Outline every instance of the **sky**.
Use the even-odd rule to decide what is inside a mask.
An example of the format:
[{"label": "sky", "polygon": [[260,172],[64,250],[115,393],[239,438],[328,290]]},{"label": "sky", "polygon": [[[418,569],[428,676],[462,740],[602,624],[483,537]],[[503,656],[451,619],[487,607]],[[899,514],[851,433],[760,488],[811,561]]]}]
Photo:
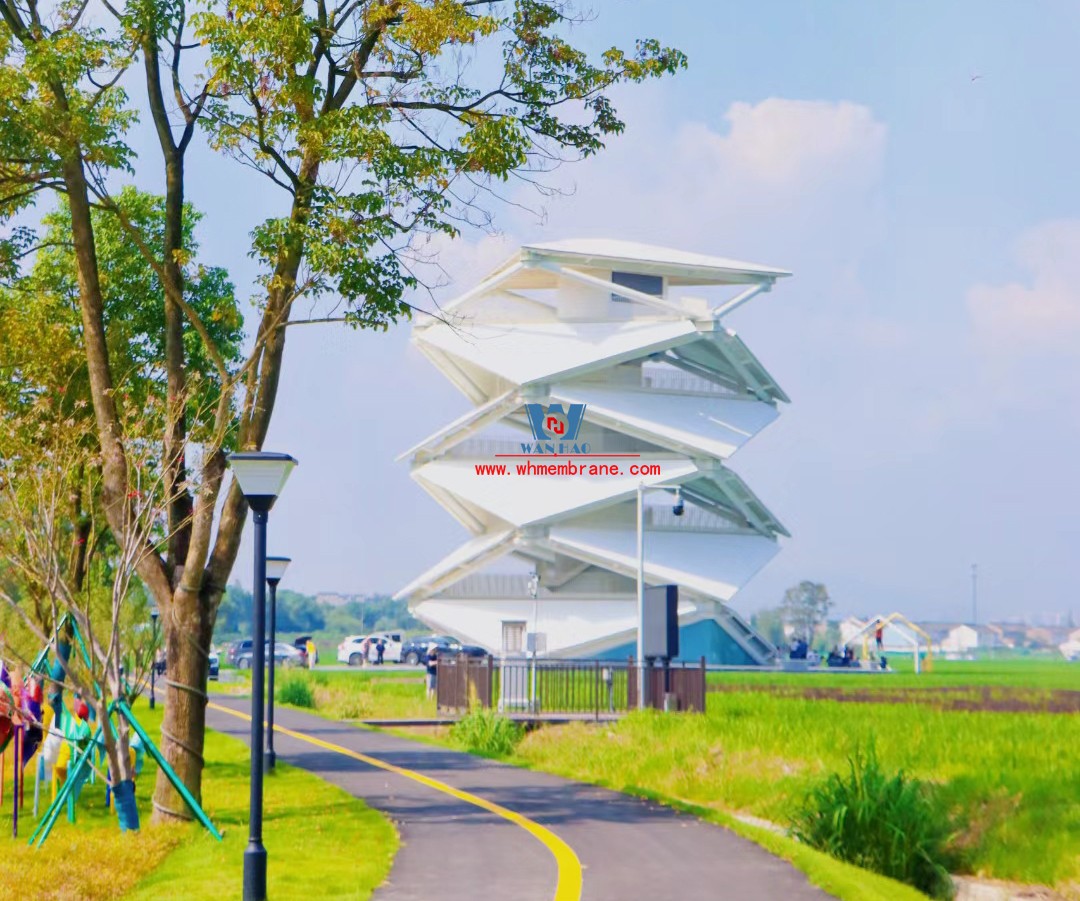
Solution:
[{"label": "sky", "polygon": [[[1080,78],[1080,6],[1073,2],[762,0],[754,3],[641,0],[594,0],[595,18],[575,34],[592,51],[651,35],[688,53],[690,69],[662,82],[619,90],[615,98],[628,129],[597,157],[553,175],[564,195],[546,199],[523,188],[493,209],[498,234],[470,233],[436,246],[451,282],[438,296],[447,299],[476,281],[523,242],[589,236],[623,238],[774,265],[795,274],[727,319],[792,398],[776,422],[741,449],[730,463],[793,534],[780,553],[732,602],[744,614],[778,603],[787,587],[805,578],[826,583],[838,615],[902,611],[916,618],[944,620],[971,617],[971,565],[977,562],[979,619],[1080,611],[1078,446],[1080,381],[1080,116],[1075,115]],[[270,517],[269,551],[293,557],[287,587],[309,592],[394,592],[463,541],[465,531],[412,481],[398,454],[470,407],[410,345],[406,323],[378,335],[335,325],[295,326],[288,336],[284,373],[267,449],[291,452],[301,462]],[[204,166],[203,177],[191,179],[190,200],[207,215],[199,229],[206,261],[227,266],[242,289],[252,281],[247,234],[260,217],[280,213],[284,199],[199,150],[188,166]],[[233,577],[250,586],[251,535],[247,536]],[[148,131],[141,136],[143,154],[154,154]]]}]

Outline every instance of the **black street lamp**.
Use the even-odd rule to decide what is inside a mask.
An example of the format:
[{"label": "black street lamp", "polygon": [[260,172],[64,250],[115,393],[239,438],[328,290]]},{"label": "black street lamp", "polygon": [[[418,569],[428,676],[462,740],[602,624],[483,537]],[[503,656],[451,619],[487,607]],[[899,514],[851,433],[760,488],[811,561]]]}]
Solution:
[{"label": "black street lamp", "polygon": [[158,633],[158,627],[159,611],[157,606],[153,606],[150,611],[152,623],[152,640],[151,663],[149,708],[154,711],[156,705],[155,690],[155,686],[157,667]]},{"label": "black street lamp", "polygon": [[276,761],[276,755],[273,745],[274,734],[275,676],[276,628],[276,593],[277,585],[283,577],[291,559],[286,557],[266,557],[266,580],[269,587],[269,635],[268,644],[270,651],[268,666],[266,745],[265,761],[267,769],[274,770]]},{"label": "black street lamp", "polygon": [[267,852],[262,842],[263,734],[265,642],[266,530],[269,511],[275,502],[297,461],[288,454],[261,452],[230,453],[228,460],[238,484],[252,511],[255,528],[253,598],[253,642],[251,716],[251,759],[249,821],[249,842],[244,854],[242,901],[265,901],[267,894]]}]

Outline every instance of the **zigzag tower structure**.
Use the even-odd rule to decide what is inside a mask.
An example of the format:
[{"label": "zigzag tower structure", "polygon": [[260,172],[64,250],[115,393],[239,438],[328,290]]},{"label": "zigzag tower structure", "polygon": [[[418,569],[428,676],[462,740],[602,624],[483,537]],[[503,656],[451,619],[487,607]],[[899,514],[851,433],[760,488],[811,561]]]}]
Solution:
[{"label": "zigzag tower structure", "polygon": [[[749,439],[772,422],[788,397],[724,319],[728,314],[791,273],[770,267],[631,242],[589,239],[525,245],[474,288],[414,326],[413,342],[473,404],[473,409],[404,453],[416,482],[469,531],[471,538],[396,594],[425,624],[500,655],[523,654],[531,632],[539,651],[551,657],[624,659],[634,653],[637,631],[637,492],[644,485],[644,578],[647,585],[679,585],[680,657],[729,664],[766,664],[777,651],[729,605],[736,593],[777,553],[785,528],[728,464]],[[689,296],[693,288],[706,288],[712,299]],[[674,515],[676,489],[686,513]]]}]

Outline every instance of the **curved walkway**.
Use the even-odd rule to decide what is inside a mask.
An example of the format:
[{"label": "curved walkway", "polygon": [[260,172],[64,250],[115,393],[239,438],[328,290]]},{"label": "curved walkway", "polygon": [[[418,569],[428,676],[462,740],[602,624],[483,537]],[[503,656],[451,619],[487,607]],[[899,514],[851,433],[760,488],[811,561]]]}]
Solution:
[{"label": "curved walkway", "polygon": [[[294,711],[276,709],[275,748],[280,759],[313,772],[391,816],[403,839],[388,882],[375,893],[375,901],[474,901],[479,897],[535,901],[685,901],[693,898],[720,901],[823,901],[829,897],[789,864],[724,829],[658,805],[610,791]],[[206,713],[208,726],[247,740],[249,701],[215,699]]]}]

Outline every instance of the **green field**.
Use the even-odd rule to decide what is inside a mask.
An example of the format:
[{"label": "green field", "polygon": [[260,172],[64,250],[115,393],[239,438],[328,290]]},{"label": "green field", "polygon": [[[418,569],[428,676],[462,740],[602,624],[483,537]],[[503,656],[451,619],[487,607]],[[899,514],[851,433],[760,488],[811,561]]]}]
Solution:
[{"label": "green field", "polygon": [[711,684],[721,683],[816,686],[823,685],[889,690],[893,688],[946,687],[1011,687],[1023,689],[1047,689],[1080,690],[1080,664],[1071,664],[1058,657],[1012,657],[997,659],[988,658],[968,661],[933,660],[931,670],[915,675],[910,656],[889,656],[889,663],[894,672],[850,671],[823,668],[818,671],[802,673],[760,673],[749,671],[710,673],[708,679]]},{"label": "green field", "polygon": [[[1074,682],[1078,670],[1064,663],[949,663],[924,676],[780,675],[734,673],[712,677],[706,716],[633,715],[610,727],[577,725],[536,730],[519,746],[517,758],[526,765],[624,790],[651,792],[713,809],[746,813],[786,825],[811,786],[828,773],[843,770],[850,750],[873,739],[885,764],[935,784],[954,815],[957,828],[954,842],[971,874],[1068,888],[1080,878],[1080,719],[1073,714],[992,709],[1015,702],[1037,707]],[[955,699],[976,706],[989,699],[990,709],[951,709]],[[824,688],[838,697],[804,697]]]},{"label": "green field", "polygon": [[[130,899],[138,901],[168,897],[185,901],[237,897],[241,883],[243,850],[247,843],[248,775],[249,751],[241,742],[211,731],[207,733],[204,797],[208,813],[225,837],[219,843],[198,826],[151,826],[149,801],[157,769],[149,759],[136,789],[143,828],[138,835],[120,834],[113,813],[105,808],[103,784],[85,786],[74,826],[61,818],[42,850],[30,849],[25,841],[33,827],[28,806],[20,840],[10,839],[10,753],[8,757],[8,793],[0,815],[0,883],[2,887],[17,886],[18,897],[29,899]],[[269,853],[268,882],[270,894],[280,898],[309,897],[313,873],[318,879],[320,898],[365,900],[387,875],[398,843],[395,830],[387,819],[340,789],[302,771],[280,764],[265,787],[264,841]],[[162,710],[150,711],[140,701],[137,714],[152,736],[158,735]]]}]

